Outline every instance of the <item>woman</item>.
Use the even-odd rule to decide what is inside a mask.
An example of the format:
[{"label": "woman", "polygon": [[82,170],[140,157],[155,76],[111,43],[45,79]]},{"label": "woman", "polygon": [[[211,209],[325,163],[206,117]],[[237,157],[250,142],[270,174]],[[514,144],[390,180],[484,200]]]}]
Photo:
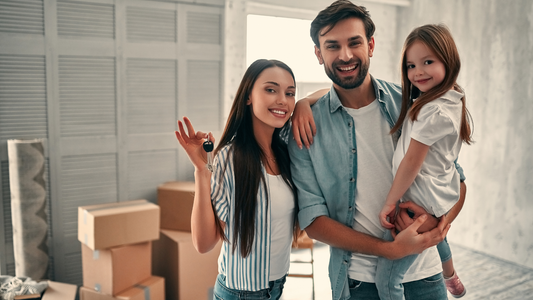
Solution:
[{"label": "woman", "polygon": [[285,142],[280,136],[280,132],[286,128],[295,105],[295,80],[291,69],[281,61],[260,59],[252,63],[245,73],[235,97],[221,141],[216,149],[212,172],[206,167],[206,154],[202,147],[205,138],[214,143],[213,135],[195,131],[189,119],[184,118],[187,133],[182,122],[178,121],[179,130],[176,134],[178,141],[187,153],[195,168],[195,195],[191,223],[193,242],[198,252],[209,252],[222,238],[223,244],[219,258],[219,273],[214,290],[214,299],[238,299],[244,295],[258,299],[280,299],[289,266],[289,259],[292,241],[298,229],[295,219],[297,208],[296,192],[290,174],[289,158]]}]

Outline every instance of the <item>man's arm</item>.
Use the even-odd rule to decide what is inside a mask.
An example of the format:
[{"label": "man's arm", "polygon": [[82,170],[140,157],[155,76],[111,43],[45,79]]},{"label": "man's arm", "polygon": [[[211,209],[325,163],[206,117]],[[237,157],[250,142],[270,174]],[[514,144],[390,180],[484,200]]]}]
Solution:
[{"label": "man's arm", "polygon": [[[288,146],[291,162],[291,171],[294,183],[298,191],[299,215],[298,213],[300,227],[306,230],[311,237],[328,244],[349,251],[382,256],[393,259],[420,252],[429,247],[437,244],[444,239],[448,229],[444,221],[432,231],[422,234],[417,233],[418,226],[423,223],[425,217],[420,218],[413,226],[398,235],[394,241],[390,242],[358,232],[347,226],[330,218],[330,209],[335,209],[328,206],[316,174],[319,174],[320,170],[316,170],[309,153],[314,151],[313,147],[318,147],[316,143],[311,149],[300,149],[295,140],[290,139]],[[347,199],[340,199],[347,202]]]},{"label": "man's arm", "polygon": [[416,220],[405,230],[396,235],[394,241],[390,242],[359,232],[336,221],[326,216],[317,217],[305,230],[311,238],[315,239],[335,247],[343,249],[348,251],[384,257],[391,260],[398,259],[413,254],[418,254],[428,248],[436,245],[442,241],[448,232],[449,227],[443,219],[437,227],[430,231],[423,234],[418,234],[417,229],[424,223],[427,216],[425,215]]}]

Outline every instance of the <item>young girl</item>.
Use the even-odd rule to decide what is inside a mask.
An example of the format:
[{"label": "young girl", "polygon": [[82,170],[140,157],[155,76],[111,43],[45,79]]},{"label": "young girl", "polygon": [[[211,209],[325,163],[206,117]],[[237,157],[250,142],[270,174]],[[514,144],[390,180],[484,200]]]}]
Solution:
[{"label": "young girl", "polygon": [[214,152],[213,173],[206,167],[206,152],[201,148],[205,138],[214,143],[213,135],[195,131],[190,121],[184,117],[186,132],[182,122],[178,121],[179,129],[176,133],[178,141],[186,151],[195,168],[195,196],[192,214],[191,227],[194,247],[201,253],[209,252],[221,238],[223,243],[219,259],[219,273],[214,289],[214,299],[280,299],[289,265],[289,257],[294,234],[298,229],[295,219],[297,208],[296,192],[291,178],[289,160],[286,144],[280,136],[280,131],[288,126],[288,121],[295,105],[295,82],[293,73],[287,65],[279,61],[260,59],[251,64],[245,73],[235,97],[221,141]]},{"label": "young girl", "polygon": [[[458,202],[460,190],[460,178],[454,164],[463,143],[471,144],[470,117],[465,105],[465,95],[456,82],[460,68],[460,59],[453,39],[448,29],[441,25],[425,25],[413,30],[406,39],[402,53],[402,108],[399,119],[390,132],[393,133],[402,127],[402,133],[393,157],[393,172],[395,176],[384,206],[379,217],[383,227],[390,229],[395,227],[387,219],[394,220],[398,199],[412,200],[437,218],[446,214]],[[376,278],[376,283],[381,299],[404,299],[402,280],[405,273],[418,255],[412,255],[399,260],[392,261],[379,257]],[[387,230],[386,239],[391,239],[391,233]],[[464,296],[464,292],[453,297]]]}]

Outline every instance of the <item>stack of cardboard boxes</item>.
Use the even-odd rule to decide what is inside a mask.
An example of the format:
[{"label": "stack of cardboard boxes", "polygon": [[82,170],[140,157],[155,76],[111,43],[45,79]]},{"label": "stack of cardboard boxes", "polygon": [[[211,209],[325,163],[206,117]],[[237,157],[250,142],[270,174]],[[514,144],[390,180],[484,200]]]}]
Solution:
[{"label": "stack of cardboard boxes", "polygon": [[221,242],[218,243],[216,247],[206,254],[199,254],[195,249],[192,243],[191,228],[191,214],[194,197],[194,182],[168,182],[158,186],[158,203],[161,209],[161,232],[159,241],[153,241],[153,274],[164,277],[166,281],[166,294],[168,300],[212,300],[212,291],[218,272],[218,256],[220,252]]},{"label": "stack of cardboard boxes", "polygon": [[128,300],[165,300],[165,285],[164,278],[152,275],[152,241],[159,239],[160,211],[159,206],[144,200],[137,200],[124,202],[78,207],[78,238],[82,244],[83,285],[80,289],[80,300],[111,300],[115,299]]}]

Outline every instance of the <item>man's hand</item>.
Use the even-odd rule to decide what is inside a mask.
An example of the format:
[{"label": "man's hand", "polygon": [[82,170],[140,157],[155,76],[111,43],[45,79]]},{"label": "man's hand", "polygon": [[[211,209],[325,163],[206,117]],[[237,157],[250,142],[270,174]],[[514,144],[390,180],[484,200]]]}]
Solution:
[{"label": "man's hand", "polygon": [[[397,231],[402,231],[412,224],[418,218],[423,215],[425,215],[428,213],[422,207],[410,201],[409,201],[398,204],[400,208],[395,220],[395,226]],[[418,229],[418,233],[423,233],[431,230],[437,227],[439,220],[429,214],[427,219]],[[413,214],[411,218],[408,212],[409,211]]]},{"label": "man's hand", "polygon": [[444,239],[451,225],[446,222],[446,217],[443,216],[437,227],[436,227],[430,231],[420,234],[417,232],[421,226],[428,219],[428,215],[424,214],[419,217],[408,227],[397,235],[393,229],[391,232],[394,240],[391,244],[391,253],[385,257],[394,260],[413,254],[419,254],[426,249],[436,245]]}]

